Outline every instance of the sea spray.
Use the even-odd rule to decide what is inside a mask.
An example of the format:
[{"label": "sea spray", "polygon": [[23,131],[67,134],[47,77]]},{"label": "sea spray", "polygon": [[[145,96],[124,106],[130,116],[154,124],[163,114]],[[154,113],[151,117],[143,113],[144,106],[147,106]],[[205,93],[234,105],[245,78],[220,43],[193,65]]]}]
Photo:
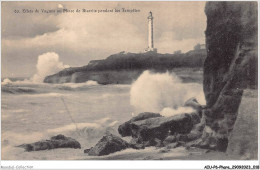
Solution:
[{"label": "sea spray", "polygon": [[191,110],[189,108],[182,109],[184,108],[178,110],[178,108],[183,106],[185,101],[192,97],[196,97],[200,104],[205,104],[204,94],[202,89],[202,85],[195,83],[183,83],[179,77],[176,74],[167,72],[165,73],[153,73],[149,71],[144,71],[134,83],[132,84],[130,92],[130,100],[131,104],[135,107],[136,112],[160,112],[166,115],[164,108],[172,109],[167,115],[170,115],[180,113],[180,111],[186,111],[190,112]]},{"label": "sea spray", "polygon": [[[69,67],[68,65],[64,65],[63,62],[59,61],[59,56],[57,53],[53,52],[46,52],[48,53],[44,53],[38,56],[38,60],[36,66],[37,71],[36,72],[30,79],[31,80],[25,79],[22,81],[19,80],[15,81],[14,82],[19,83],[43,83],[43,81],[46,76],[54,74],[64,69]],[[6,78],[0,83],[3,85],[14,83],[10,79]],[[89,82],[90,85],[94,85],[95,84],[94,80],[93,82]]]},{"label": "sea spray", "polygon": [[195,111],[193,108],[189,107],[178,107],[177,109],[169,108],[170,107],[166,107],[164,108],[160,111],[160,113],[161,115],[167,117],[179,114],[186,113],[191,113]]},{"label": "sea spray", "polygon": [[6,78],[1,82],[1,85],[7,85],[12,83],[12,81],[10,79]]},{"label": "sea spray", "polygon": [[44,78],[49,75],[56,73],[61,70],[70,66],[65,65],[61,62],[59,60],[59,56],[57,53],[53,52],[48,52],[38,56],[38,59],[36,67],[37,69],[37,73],[32,77],[32,81],[35,82],[43,82]]}]

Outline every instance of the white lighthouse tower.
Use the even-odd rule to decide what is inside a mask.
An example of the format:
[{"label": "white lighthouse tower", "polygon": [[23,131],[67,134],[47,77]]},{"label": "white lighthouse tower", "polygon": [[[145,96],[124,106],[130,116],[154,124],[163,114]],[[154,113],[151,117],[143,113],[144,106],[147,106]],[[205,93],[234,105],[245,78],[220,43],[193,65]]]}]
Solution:
[{"label": "white lighthouse tower", "polygon": [[154,16],[153,18],[152,13],[150,10],[149,15],[147,18],[148,20],[148,48],[144,51],[152,51],[156,52],[157,50],[158,49],[154,48],[153,33],[153,20]]}]

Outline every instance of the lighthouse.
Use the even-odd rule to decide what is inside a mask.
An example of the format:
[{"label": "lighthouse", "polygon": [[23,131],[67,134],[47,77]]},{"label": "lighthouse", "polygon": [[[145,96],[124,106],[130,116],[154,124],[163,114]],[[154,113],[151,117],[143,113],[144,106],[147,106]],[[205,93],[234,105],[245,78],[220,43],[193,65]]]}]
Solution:
[{"label": "lighthouse", "polygon": [[152,51],[156,52],[157,50],[158,49],[154,48],[153,31],[153,20],[154,18],[151,11],[150,10],[148,17],[147,16],[148,22],[148,48],[144,51]]}]

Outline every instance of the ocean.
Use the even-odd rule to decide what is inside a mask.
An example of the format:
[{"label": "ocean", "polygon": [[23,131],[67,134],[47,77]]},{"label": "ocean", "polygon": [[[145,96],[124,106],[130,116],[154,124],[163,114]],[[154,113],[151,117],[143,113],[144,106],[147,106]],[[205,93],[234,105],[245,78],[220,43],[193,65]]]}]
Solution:
[{"label": "ocean", "polygon": [[[55,160],[88,159],[87,154],[84,154],[84,150],[93,146],[107,133],[112,133],[119,136],[117,129],[120,124],[130,119],[139,113],[144,111],[160,113],[165,116],[169,116],[185,112],[192,112],[191,108],[183,107],[184,102],[191,97],[196,97],[201,104],[205,103],[202,87],[201,83],[183,83],[181,79],[173,73],[152,73],[146,70],[136,81],[128,85],[100,85],[94,81],[88,81],[83,83],[50,84],[40,83],[36,83],[29,80],[17,80],[3,79],[1,85],[2,89],[1,108],[1,122],[2,136],[1,140],[3,160]],[[75,139],[80,142],[82,149],[58,149],[30,152],[26,152],[21,148],[16,146],[27,143],[32,143],[41,140],[49,139],[50,137],[58,134],[62,134]],[[131,148],[129,152],[135,152]],[[130,138],[124,138],[126,141]]]}]

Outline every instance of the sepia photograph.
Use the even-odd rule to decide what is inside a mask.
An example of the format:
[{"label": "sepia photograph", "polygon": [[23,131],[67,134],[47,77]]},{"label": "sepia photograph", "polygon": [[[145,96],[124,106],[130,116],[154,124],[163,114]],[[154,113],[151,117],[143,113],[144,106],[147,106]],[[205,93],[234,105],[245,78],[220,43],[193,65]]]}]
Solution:
[{"label": "sepia photograph", "polygon": [[[237,160],[258,160],[258,12],[258,1],[77,1],[1,1],[1,160],[27,160],[31,161],[54,160],[79,160],[83,161],[104,160],[159,160],[159,163],[168,161]],[[259,169],[259,164],[244,163],[240,169]],[[201,169],[210,169],[204,163]]]}]

